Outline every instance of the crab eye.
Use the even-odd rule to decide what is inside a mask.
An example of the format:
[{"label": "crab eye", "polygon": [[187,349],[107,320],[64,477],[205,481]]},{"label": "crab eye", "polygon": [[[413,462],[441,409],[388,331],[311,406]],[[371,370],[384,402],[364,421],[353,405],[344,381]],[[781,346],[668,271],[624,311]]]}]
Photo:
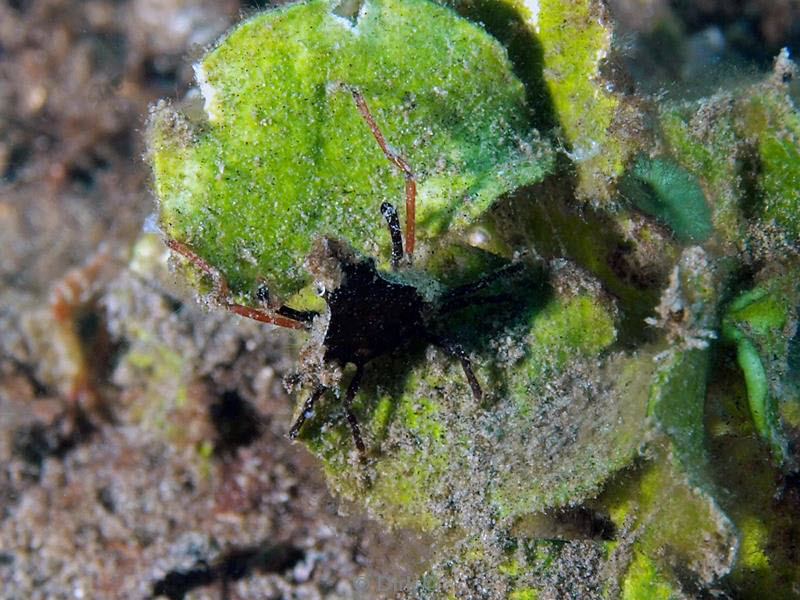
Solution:
[{"label": "crab eye", "polygon": [[324,297],[327,291],[325,285],[318,281],[315,284],[315,294],[321,297]]}]

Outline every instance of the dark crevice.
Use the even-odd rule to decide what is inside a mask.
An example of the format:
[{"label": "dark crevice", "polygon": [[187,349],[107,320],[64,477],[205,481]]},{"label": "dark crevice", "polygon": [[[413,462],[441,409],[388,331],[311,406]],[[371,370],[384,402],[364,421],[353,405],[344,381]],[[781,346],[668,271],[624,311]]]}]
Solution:
[{"label": "dark crevice", "polygon": [[29,8],[32,3],[32,0],[7,0],[8,6],[13,9],[20,13],[25,13]]},{"label": "dark crevice", "polygon": [[71,427],[63,427],[65,416],[49,425],[35,423],[19,428],[14,432],[12,440],[12,450],[13,454],[38,470],[42,467],[44,460],[49,457],[63,458],[67,453],[81,443],[88,439],[95,429],[85,414],[79,412],[72,420]]},{"label": "dark crevice", "polygon": [[168,306],[171,313],[179,313],[183,309],[184,303],[180,300],[167,295],[164,298]]},{"label": "dark crevice", "polygon": [[578,507],[567,509],[561,509],[547,512],[547,517],[551,520],[547,525],[540,524],[536,532],[538,537],[554,541],[585,540],[592,540],[611,541],[617,538],[617,530],[615,525],[608,516],[587,507]]},{"label": "dark crevice", "polygon": [[68,171],[68,177],[71,183],[84,192],[90,191],[94,186],[95,179],[93,174],[90,170],[77,166],[72,166]]},{"label": "dark crevice", "polygon": [[666,278],[663,267],[654,264],[646,265],[641,265],[636,257],[634,244],[628,240],[620,240],[609,253],[607,262],[613,273],[622,281],[638,289],[645,290],[658,289],[663,286]]},{"label": "dark crevice", "polygon": [[82,162],[86,164],[74,164],[68,169],[67,174],[69,182],[83,192],[89,192],[95,187],[97,179],[99,173],[109,168],[109,162],[104,158],[96,154],[88,160]]},{"label": "dark crevice", "polygon": [[14,358],[11,359],[11,360],[17,372],[23,376],[31,386],[35,398],[45,397],[53,395],[53,391],[38,378],[32,365],[25,363]]},{"label": "dark crevice", "polygon": [[[787,364],[790,377],[796,380],[800,380],[800,325],[798,323],[795,333],[788,343],[787,356]],[[800,322],[800,307],[795,308],[795,317],[800,324]]]},{"label": "dark crevice", "polygon": [[115,504],[110,487],[105,486],[96,491],[96,497],[98,502],[108,513],[113,514],[115,511]]},{"label": "dark crevice", "polygon": [[248,445],[254,441],[260,436],[262,429],[260,416],[253,406],[238,394],[237,390],[230,390],[223,393],[221,397],[209,407],[210,417],[217,434],[215,452],[219,455],[231,454],[236,448]]},{"label": "dark crevice", "polygon": [[87,363],[87,382],[90,388],[97,394],[99,402],[91,408],[91,414],[86,415],[90,420],[98,418],[110,422],[114,420],[110,404],[104,401],[101,393],[100,386],[108,382],[111,373],[122,356],[126,346],[126,342],[113,340],[108,329],[107,323],[104,315],[94,301],[75,312],[73,318],[80,342],[81,349]]},{"label": "dark crevice", "polygon": [[11,150],[4,169],[0,177],[0,181],[11,183],[18,179],[22,170],[32,154],[30,147],[24,144],[16,144]]},{"label": "dark crevice", "polygon": [[561,510],[553,516],[559,523],[568,524],[575,528],[579,532],[583,533],[587,539],[610,541],[616,539],[616,527],[612,520],[607,516],[584,507]]},{"label": "dark crevice", "polygon": [[290,544],[271,545],[265,544],[234,550],[227,553],[211,565],[205,561],[198,561],[195,566],[187,570],[173,570],[152,585],[152,598],[165,597],[171,600],[183,600],[188,593],[197,588],[220,582],[223,591],[221,597],[226,599],[228,583],[242,579],[253,573],[282,573],[292,568],[306,557],[304,551]]},{"label": "dark crevice", "polygon": [[182,63],[182,58],[164,55],[156,57],[150,57],[145,60],[142,67],[142,75],[144,84],[156,89],[170,92],[178,87],[180,80],[179,70]]},{"label": "dark crevice", "polygon": [[103,73],[114,78],[119,76],[125,70],[125,62],[128,52],[128,40],[124,33],[116,31],[97,31],[99,32],[86,33],[81,36],[82,41],[88,42],[93,71]]},{"label": "dark crevice", "polygon": [[[107,137],[106,142],[115,156],[128,157],[133,156],[136,152],[136,143],[134,135],[128,130],[120,130],[111,134]],[[104,169],[109,167],[109,162],[105,160],[105,164],[99,163]]]},{"label": "dark crevice", "polygon": [[[725,583],[720,586],[716,586],[714,590],[709,590],[707,584],[701,580],[699,576],[684,564],[685,560],[675,555],[674,557],[668,560],[672,573],[685,596],[697,600],[733,600],[736,596],[729,595],[724,588]],[[666,550],[666,554],[673,554]]]},{"label": "dark crevice", "polygon": [[762,168],[760,156],[758,148],[749,143],[737,156],[737,169],[741,178],[743,192],[741,204],[742,211],[747,220],[757,219],[759,215],[763,213],[763,204],[764,200],[760,190],[759,180],[761,180]]}]

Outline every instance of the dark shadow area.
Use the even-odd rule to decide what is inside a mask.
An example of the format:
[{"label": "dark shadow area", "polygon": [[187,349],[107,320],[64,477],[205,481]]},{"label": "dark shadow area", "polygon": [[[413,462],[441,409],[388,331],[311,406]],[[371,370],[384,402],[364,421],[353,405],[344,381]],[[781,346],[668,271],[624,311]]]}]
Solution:
[{"label": "dark shadow area", "polygon": [[[710,375],[705,405],[705,432],[719,432],[705,435],[710,465],[708,471],[712,483],[720,492],[714,494],[721,508],[737,528],[742,529],[755,518],[762,519],[764,541],[759,546],[769,550],[770,561],[753,569],[739,567],[720,581],[718,587],[724,598],[749,598],[785,597],[785,591],[791,589],[797,562],[800,557],[800,529],[796,517],[800,509],[800,474],[786,473],[777,465],[767,443],[756,433],[749,407],[744,376],[736,360],[735,346],[719,343],[712,345]],[[676,571],[676,577],[687,592],[693,592],[698,586],[691,577]]]},{"label": "dark shadow area", "polygon": [[575,200],[572,166],[563,158],[557,174],[538,184],[522,189],[501,199],[491,208],[488,220],[495,234],[511,247],[529,247],[545,260],[564,258],[574,263],[599,280],[605,291],[615,297],[621,310],[618,344],[626,348],[632,348],[651,340],[652,334],[642,325],[645,318],[652,315],[667,281],[672,264],[669,259],[670,247],[648,262],[635,252],[636,248],[618,227],[612,216]]},{"label": "dark shadow area", "polygon": [[762,167],[759,150],[754,143],[744,145],[741,153],[736,157],[737,163],[737,170],[741,177],[742,193],[740,205],[744,217],[749,221],[756,219],[764,212],[764,196],[760,189],[759,181],[762,174]]},{"label": "dark shadow area", "polygon": [[615,539],[617,534],[616,526],[608,515],[602,514],[588,509],[584,507],[579,507],[571,509],[565,509],[556,515],[556,519],[571,523],[584,533],[590,539],[594,539],[606,541],[610,541]]},{"label": "dark shadow area", "polygon": [[80,444],[86,442],[95,431],[95,427],[83,412],[79,412],[71,418],[69,423],[65,423],[66,416],[59,417],[52,424],[35,423],[19,428],[12,433],[12,453],[32,467],[37,480],[41,473],[41,469],[45,460],[50,457],[62,458]]},{"label": "dark shadow area", "polygon": [[128,342],[112,340],[103,312],[94,299],[86,306],[76,311],[74,318],[76,330],[80,341],[82,351],[86,361],[87,381],[89,388],[97,398],[96,402],[87,407],[88,412],[85,416],[96,424],[100,421],[114,422],[114,416],[111,404],[103,396],[103,391],[108,385],[114,369],[124,354]]},{"label": "dark shadow area", "polygon": [[239,447],[248,445],[253,442],[261,435],[262,429],[260,416],[254,407],[234,390],[230,390],[223,393],[218,400],[209,406],[209,415],[217,435],[214,447],[214,451],[217,456],[228,455],[234,452]]},{"label": "dark shadow area", "polygon": [[[491,343],[502,333],[514,328],[526,331],[534,314],[546,304],[551,294],[545,269],[540,265],[520,264],[521,268],[501,277],[467,297],[462,306],[443,315],[431,324],[437,337],[461,348],[468,354],[475,357],[474,368],[490,366],[490,374],[487,380],[479,380],[485,399],[494,398],[505,393],[504,365],[495,363]],[[369,399],[370,405],[364,405],[358,398],[353,407],[360,422],[375,409],[373,402],[383,395],[400,399],[406,391],[406,382],[413,368],[425,360],[425,352],[430,344],[423,338],[419,338],[410,345],[376,359],[366,366],[360,389],[360,399]],[[334,424],[348,429],[342,401],[329,389],[315,406],[315,414],[305,424],[299,435],[300,439],[317,439],[324,427]],[[458,364],[459,359],[443,349],[438,349],[445,359]],[[342,396],[352,374],[348,371],[338,392]],[[391,423],[394,417],[396,404],[393,402],[385,423]],[[371,450],[368,435],[367,440],[367,454]],[[310,391],[304,391],[300,403]]]},{"label": "dark shadow area", "polygon": [[170,600],[183,600],[188,593],[198,588],[221,582],[221,598],[225,600],[231,597],[227,586],[232,582],[238,581],[253,573],[282,573],[292,568],[305,557],[304,551],[294,546],[287,544],[270,545],[263,544],[256,546],[234,550],[225,554],[217,561],[211,564],[200,560],[192,569],[171,571],[152,585],[152,598],[166,597]]},{"label": "dark shadow area", "polygon": [[493,344],[499,337],[511,331],[519,332],[520,340],[526,335],[536,314],[544,308],[552,297],[553,292],[548,282],[548,272],[542,264],[528,266],[519,272],[500,279],[465,299],[463,306],[443,316],[440,326],[441,335],[461,347],[481,365],[474,365],[489,368],[488,380],[480,382],[484,393],[484,404],[490,404],[492,400],[504,396],[508,393],[506,377],[507,364],[497,361]]},{"label": "dark shadow area", "polygon": [[39,379],[32,365],[23,362],[12,357],[11,361],[16,371],[22,375],[31,386],[35,398],[53,395],[55,392]]},{"label": "dark shadow area", "polygon": [[795,2],[775,2],[756,0],[673,0],[656,3],[650,16],[637,14],[630,0],[611,0],[610,4],[616,20],[614,48],[609,61],[620,65],[629,74],[633,89],[643,95],[666,95],[678,99],[696,99],[713,94],[721,87],[727,87],[758,78],[771,69],[775,57],[785,46],[794,57],[800,49],[800,6]]},{"label": "dark shadow area", "polygon": [[514,73],[523,82],[532,123],[538,130],[546,135],[558,126],[558,118],[543,75],[544,59],[543,47],[521,15],[508,3],[491,0],[478,0],[474,2],[464,2],[452,7],[461,16],[480,25],[506,48]]},{"label": "dark shadow area", "polygon": [[616,539],[617,529],[609,516],[586,506],[575,506],[526,515],[516,522],[512,530],[515,536],[530,540],[546,540],[550,542],[564,542],[582,540],[609,541]]},{"label": "dark shadow area", "polygon": [[27,11],[32,3],[32,0],[7,0],[8,6],[17,11],[23,13]]},{"label": "dark shadow area", "polygon": [[669,570],[674,577],[685,597],[695,600],[732,600],[738,596],[727,593],[717,588],[709,591],[707,582],[703,582],[701,578],[686,565],[686,561],[677,555],[670,556],[671,553],[667,552],[667,557],[666,561],[670,566]]},{"label": "dark shadow area", "polygon": [[[800,327],[798,327],[793,337],[789,340],[787,352],[787,365],[790,378],[800,383]],[[800,307],[795,308],[795,318],[800,322]]]},{"label": "dark shadow area", "polygon": [[712,28],[720,32],[728,52],[741,59],[755,63],[760,69],[769,69],[774,57],[782,47],[787,47],[793,56],[800,51],[800,23],[791,17],[797,15],[797,4],[789,2],[752,2],[748,0],[717,0],[698,2],[694,0],[671,0],[670,5],[689,35],[705,32]]},{"label": "dark shadow area", "polygon": [[26,144],[17,144],[12,147],[8,157],[0,179],[0,183],[12,183],[17,180],[21,172],[30,158],[32,153],[30,146]]},{"label": "dark shadow area", "polygon": [[182,65],[183,57],[170,55],[169,56],[149,57],[145,59],[142,65],[142,79],[143,83],[166,94],[172,93],[181,84],[179,73]]}]

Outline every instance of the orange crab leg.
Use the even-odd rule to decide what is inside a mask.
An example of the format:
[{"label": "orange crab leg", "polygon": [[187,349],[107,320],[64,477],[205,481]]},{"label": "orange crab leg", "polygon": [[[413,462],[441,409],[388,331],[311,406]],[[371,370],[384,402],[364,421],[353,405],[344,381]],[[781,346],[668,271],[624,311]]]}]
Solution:
[{"label": "orange crab leg", "polygon": [[229,286],[221,272],[190,249],[187,245],[172,239],[167,239],[166,243],[169,248],[187,259],[197,268],[209,275],[215,283],[217,301],[226,309],[241,316],[262,322],[290,329],[308,329],[308,324],[276,314],[271,311],[263,310],[235,303],[229,301]]},{"label": "orange crab leg", "polygon": [[416,193],[416,183],[413,172],[409,164],[389,147],[370,111],[362,94],[355,88],[349,87],[359,111],[371,130],[377,142],[387,159],[404,173],[405,179],[406,207],[405,248],[406,253],[409,257],[413,256],[415,236],[415,215]]}]

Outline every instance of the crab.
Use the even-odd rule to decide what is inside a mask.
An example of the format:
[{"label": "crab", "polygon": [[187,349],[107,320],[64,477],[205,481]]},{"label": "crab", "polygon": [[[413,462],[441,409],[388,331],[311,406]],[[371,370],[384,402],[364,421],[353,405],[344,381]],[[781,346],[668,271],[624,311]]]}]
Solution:
[{"label": "crab", "polygon": [[352,95],[356,106],[388,161],[402,173],[405,179],[406,224],[402,233],[397,211],[391,203],[383,202],[380,209],[389,231],[391,242],[391,271],[379,270],[373,258],[360,256],[349,243],[330,235],[318,235],[313,241],[306,265],[327,308],[321,312],[297,310],[284,305],[271,310],[268,287],[261,285],[257,295],[263,306],[258,308],[232,302],[228,282],[220,271],[197,254],[186,244],[173,239],[165,240],[170,248],[212,279],[216,302],[225,309],[238,315],[288,329],[305,330],[310,333],[309,340],[300,352],[302,369],[289,379],[290,383],[308,385],[311,391],[288,434],[292,440],[296,439],[306,421],[313,416],[315,405],[327,391],[339,385],[348,364],[356,366],[343,397],[344,410],[362,463],[366,461],[367,452],[352,405],[367,365],[381,356],[406,350],[415,345],[430,344],[459,360],[474,398],[480,402],[483,393],[468,356],[461,346],[439,330],[442,317],[471,305],[497,301],[499,297],[481,294],[482,290],[499,278],[521,270],[521,263],[514,262],[472,283],[448,289],[433,278],[414,268],[416,182],[412,167],[388,145],[359,90],[350,86],[344,86]]}]

